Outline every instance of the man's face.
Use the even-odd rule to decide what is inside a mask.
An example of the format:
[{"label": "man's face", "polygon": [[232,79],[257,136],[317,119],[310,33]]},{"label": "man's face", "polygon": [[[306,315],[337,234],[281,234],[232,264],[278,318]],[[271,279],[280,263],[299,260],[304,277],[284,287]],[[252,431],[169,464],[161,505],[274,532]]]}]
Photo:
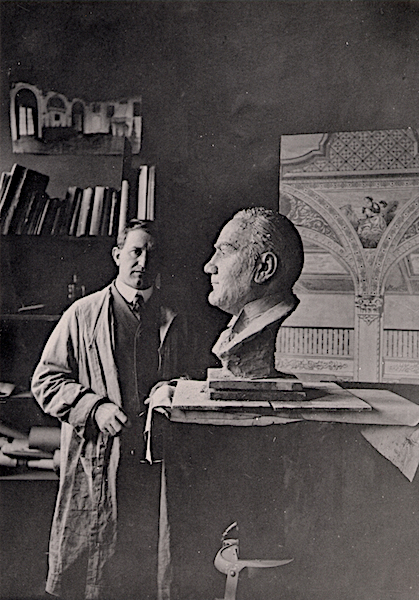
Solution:
[{"label": "man's face", "polygon": [[129,231],[122,249],[118,248],[113,248],[113,257],[119,269],[119,276],[124,283],[133,288],[140,290],[147,289],[153,285],[157,272],[157,259],[154,238],[144,230],[139,229]]},{"label": "man's face", "polygon": [[255,298],[255,289],[256,285],[253,278],[255,269],[255,260],[251,257],[250,236],[248,228],[239,220],[232,220],[224,226],[215,245],[215,251],[211,259],[204,267],[204,272],[211,275],[211,283],[213,288],[208,298],[210,304],[219,308],[228,313],[237,315],[244,306]]}]

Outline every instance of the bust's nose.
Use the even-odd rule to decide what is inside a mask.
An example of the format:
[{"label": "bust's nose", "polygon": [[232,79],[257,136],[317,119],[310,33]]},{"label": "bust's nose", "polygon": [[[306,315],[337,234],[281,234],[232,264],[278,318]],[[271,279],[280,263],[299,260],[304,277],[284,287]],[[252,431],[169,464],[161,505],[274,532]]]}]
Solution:
[{"label": "bust's nose", "polygon": [[211,274],[209,275],[215,274],[219,271],[218,270],[215,264],[211,261],[209,261],[204,267],[204,272],[207,274]]}]

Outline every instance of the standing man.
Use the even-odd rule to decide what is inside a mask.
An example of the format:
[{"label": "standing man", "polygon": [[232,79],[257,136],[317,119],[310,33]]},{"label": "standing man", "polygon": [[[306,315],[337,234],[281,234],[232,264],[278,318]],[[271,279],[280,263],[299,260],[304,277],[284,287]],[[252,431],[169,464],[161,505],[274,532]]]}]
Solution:
[{"label": "standing man", "polygon": [[157,563],[161,464],[147,465],[144,461],[144,400],[155,381],[182,375],[184,370],[181,361],[188,355],[186,326],[178,314],[161,304],[159,291],[155,285],[159,264],[153,224],[134,220],[120,233],[112,254],[118,269],[116,280],[102,290],[76,301],[63,315],[47,343],[33,377],[32,392],[43,410],[62,421],[60,483],[50,537],[49,566],[46,592],[71,600],[120,600],[155,599],[157,595]]}]

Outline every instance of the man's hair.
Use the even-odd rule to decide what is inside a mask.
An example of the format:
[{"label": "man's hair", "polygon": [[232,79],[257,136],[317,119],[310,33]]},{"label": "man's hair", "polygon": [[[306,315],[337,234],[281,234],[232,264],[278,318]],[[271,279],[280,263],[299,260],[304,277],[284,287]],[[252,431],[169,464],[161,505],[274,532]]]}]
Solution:
[{"label": "man's hair", "polygon": [[278,273],[280,274],[281,284],[291,289],[301,274],[304,261],[304,254],[302,241],[299,233],[291,221],[286,217],[278,212],[262,207],[254,207],[241,210],[233,216],[233,220],[241,221],[246,229],[250,230],[251,247],[250,251],[255,259],[264,252],[271,251],[277,256],[279,263]]},{"label": "man's hair", "polygon": [[135,219],[131,219],[126,225],[125,228],[118,233],[116,244],[119,249],[123,249],[128,233],[131,231],[138,230],[142,230],[144,231],[153,237],[156,242],[157,240],[157,229],[156,225],[154,221],[148,221]]}]

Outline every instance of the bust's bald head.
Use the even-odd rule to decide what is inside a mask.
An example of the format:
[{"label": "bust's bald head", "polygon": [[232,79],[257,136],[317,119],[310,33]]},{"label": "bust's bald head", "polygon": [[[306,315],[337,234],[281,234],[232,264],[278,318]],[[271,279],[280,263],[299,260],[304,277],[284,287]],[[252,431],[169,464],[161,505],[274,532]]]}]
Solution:
[{"label": "bust's bald head", "polygon": [[211,275],[212,291],[209,296],[209,302],[227,312],[237,314],[249,302],[270,294],[280,294],[283,298],[292,294],[292,288],[300,275],[303,266],[304,256],[301,238],[296,228],[288,218],[278,212],[261,207],[242,209],[224,226],[215,245],[215,252],[211,259],[204,267],[205,272]]}]

